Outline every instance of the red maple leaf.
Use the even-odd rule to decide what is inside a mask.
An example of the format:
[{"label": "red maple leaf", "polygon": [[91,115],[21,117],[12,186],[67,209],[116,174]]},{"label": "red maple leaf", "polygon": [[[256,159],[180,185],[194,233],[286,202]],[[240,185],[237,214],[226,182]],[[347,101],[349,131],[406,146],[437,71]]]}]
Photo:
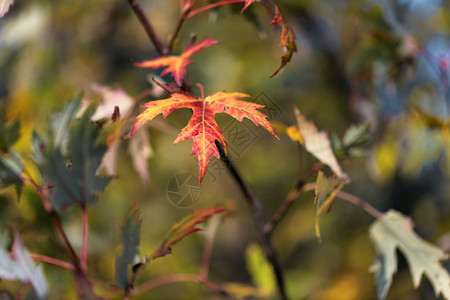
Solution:
[{"label": "red maple leaf", "polygon": [[178,93],[174,93],[167,99],[147,102],[141,106],[147,108],[144,112],[140,114],[132,130],[129,135],[130,138],[137,129],[147,121],[151,120],[159,114],[162,113],[165,119],[173,111],[182,107],[193,109],[193,114],[186,127],[185,126],[172,144],[176,144],[187,139],[193,139],[193,145],[191,155],[198,154],[199,174],[200,183],[205,175],[211,154],[220,159],[219,152],[215,144],[215,140],[219,141],[227,152],[227,145],[223,134],[214,118],[216,113],[226,113],[242,122],[244,117],[249,118],[256,126],[260,125],[267,129],[273,135],[278,138],[269,122],[264,114],[257,110],[264,107],[263,105],[237,100],[237,99],[251,96],[241,93],[232,93],[218,92],[205,98],[196,98],[186,95]]},{"label": "red maple leaf", "polygon": [[176,83],[181,86],[184,77],[186,73],[186,66],[192,63],[190,57],[199,52],[205,48],[213,45],[218,43],[220,41],[209,38],[204,40],[203,40],[197,44],[192,44],[185,49],[181,55],[177,56],[172,55],[168,56],[164,56],[151,60],[149,60],[135,64],[136,66],[146,68],[158,68],[166,66],[166,67],[161,74],[163,76],[169,72],[174,79]]},{"label": "red maple leaf", "polygon": [[151,254],[147,256],[147,259],[150,260],[170,254],[172,251],[171,247],[180,241],[189,234],[202,230],[202,229],[196,226],[197,225],[209,219],[215,215],[227,211],[223,208],[210,208],[208,209],[201,209],[185,217],[180,221],[171,226],[162,243],[158,249]]},{"label": "red maple leaf", "polygon": [[287,22],[284,17],[281,13],[277,5],[275,8],[275,14],[270,24],[275,25],[279,24],[282,28],[281,35],[281,40],[279,46],[281,47],[285,47],[285,54],[281,58],[281,63],[275,71],[270,77],[274,76],[290,61],[294,52],[297,52],[297,48],[295,40],[295,35],[292,29]]}]

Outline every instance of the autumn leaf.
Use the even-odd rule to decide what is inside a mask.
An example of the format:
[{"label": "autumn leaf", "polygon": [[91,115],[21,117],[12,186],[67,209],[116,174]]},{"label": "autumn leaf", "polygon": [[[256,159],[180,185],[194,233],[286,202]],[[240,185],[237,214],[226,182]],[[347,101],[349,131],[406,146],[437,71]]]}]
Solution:
[{"label": "autumn leaf", "polygon": [[156,258],[164,256],[171,253],[171,247],[180,241],[189,234],[202,230],[202,229],[196,226],[197,225],[209,219],[215,215],[227,211],[223,208],[211,208],[209,209],[202,209],[195,212],[189,215],[184,218],[179,222],[175,223],[170,229],[159,248],[147,257],[148,260],[156,259]]},{"label": "autumn leaf", "polygon": [[162,76],[168,73],[174,78],[176,83],[181,87],[183,79],[186,73],[186,66],[192,63],[190,57],[197,53],[201,51],[205,48],[213,45],[218,43],[220,41],[209,38],[203,40],[197,44],[192,44],[186,48],[184,52],[179,56],[164,56],[151,60],[149,60],[135,64],[136,66],[146,68],[155,68],[166,67],[161,74]]},{"label": "autumn leaf", "polygon": [[191,155],[198,154],[199,174],[200,183],[205,175],[211,154],[220,159],[220,154],[215,144],[215,140],[219,141],[227,152],[227,144],[222,132],[219,127],[214,118],[216,113],[226,113],[242,122],[244,117],[250,119],[256,126],[261,125],[278,138],[265,115],[257,110],[264,107],[263,105],[237,100],[236,99],[251,96],[241,93],[232,93],[218,92],[203,99],[177,93],[172,94],[170,98],[162,100],[147,102],[141,106],[148,108],[144,112],[139,115],[138,119],[129,135],[130,138],[140,126],[141,127],[146,121],[151,120],[159,114],[162,113],[165,119],[173,111],[182,107],[193,109],[193,114],[186,127],[184,127],[173,143],[176,144],[187,139],[193,139],[193,145]]},{"label": "autumn leaf", "polygon": [[324,212],[328,212],[331,208],[331,206],[337,194],[343,187],[348,182],[346,179],[340,178],[326,177],[323,172],[319,171],[315,187],[315,198],[314,200],[317,206],[316,215],[315,230],[317,238],[321,240],[319,224],[319,216]]},{"label": "autumn leaf", "polygon": [[245,4],[241,11],[242,14],[246,9],[247,9],[249,5],[256,1],[257,0],[245,0]]},{"label": "autumn leaf", "polygon": [[297,52],[297,48],[295,40],[295,35],[292,29],[283,16],[280,11],[278,6],[275,6],[275,15],[270,23],[270,24],[275,25],[279,24],[282,28],[281,35],[281,41],[279,45],[281,47],[285,47],[285,51],[284,55],[282,55],[280,64],[273,74],[270,77],[274,76],[290,61],[294,52]]},{"label": "autumn leaf", "polygon": [[17,230],[14,231],[14,241],[12,248],[13,257],[12,259],[4,249],[0,248],[0,278],[8,280],[18,280],[25,283],[29,283],[35,291],[37,296],[41,299],[47,298],[48,288],[45,276],[41,265],[36,265],[32,260],[28,251],[24,247],[23,243]]},{"label": "autumn leaf", "polygon": [[327,133],[323,131],[319,131],[315,125],[315,124],[307,120],[301,113],[297,108],[294,108],[298,124],[298,129],[301,136],[304,140],[303,144],[306,150],[314,156],[319,160],[329,166],[334,173],[340,178],[346,178],[347,176],[342,170],[331,148],[331,144]]},{"label": "autumn leaf", "polygon": [[0,0],[0,18],[1,18],[8,12],[10,7],[14,4],[14,0]]}]

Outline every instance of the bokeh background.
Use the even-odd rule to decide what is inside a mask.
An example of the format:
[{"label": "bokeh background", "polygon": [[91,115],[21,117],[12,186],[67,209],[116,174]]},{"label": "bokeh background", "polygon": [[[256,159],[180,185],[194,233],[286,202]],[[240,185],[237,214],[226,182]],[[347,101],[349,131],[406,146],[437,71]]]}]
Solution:
[{"label": "bokeh background", "polygon": [[[340,161],[352,182],[343,189],[360,197],[382,211],[394,208],[413,219],[418,235],[450,251],[450,149],[448,125],[450,105],[450,2],[442,0],[350,1],[319,1],[281,0],[276,2],[295,32],[298,51],[283,71],[273,78],[268,78],[276,68],[283,50],[278,47],[281,32],[269,24],[272,17],[256,2],[241,16],[242,3],[202,13],[186,21],[176,42],[175,50],[178,54],[188,45],[194,33],[199,40],[209,37],[222,41],[193,57],[194,63],[188,67],[188,84],[202,83],[206,94],[220,91],[248,93],[264,104],[271,121],[295,125],[294,106],[321,129],[340,138],[351,124],[369,123],[370,127],[369,141],[361,155]],[[83,91],[86,99],[96,99],[95,84],[123,89],[138,104],[165,96],[158,94],[150,80],[158,71],[136,67],[132,64],[158,55],[126,1],[17,1],[0,23],[0,104],[6,108],[7,119],[21,119],[21,138],[16,147],[23,157],[31,157],[31,130],[45,132],[52,113],[62,108],[68,99]],[[164,121],[161,115],[144,130],[151,144],[152,156],[146,161],[151,182],[145,185],[133,166],[127,139],[120,144],[115,179],[109,184],[96,205],[89,209],[90,222],[89,271],[100,294],[107,295],[114,278],[114,259],[120,244],[120,226],[126,213],[136,200],[141,200],[142,221],[141,254],[149,253],[157,247],[171,225],[195,209],[218,206],[227,206],[234,212],[224,220],[216,235],[210,275],[215,282],[253,284],[245,259],[247,246],[259,241],[248,208],[232,179],[214,157],[201,188],[201,194],[193,207],[183,208],[172,204],[168,195],[171,179],[182,174],[198,175],[196,158],[190,156],[191,140],[172,146],[173,141],[190,116],[187,110],[179,110]],[[328,215],[321,217],[322,243],[314,235],[315,208],[311,191],[301,195],[274,233],[273,239],[286,273],[288,292],[293,299],[377,299],[373,276],[368,271],[376,252],[368,236],[368,227],[374,219],[359,208],[337,199]],[[247,120],[242,125],[227,116],[216,116],[233,150],[231,156],[246,182],[261,199],[268,219],[274,214],[299,176],[317,161],[287,137],[280,134],[280,142]],[[0,230],[7,232],[15,225],[19,230],[26,246],[32,252],[67,259],[49,218],[32,188],[26,186],[19,200],[13,188],[0,192]],[[150,263],[139,282],[167,274],[197,272],[202,252],[203,236],[196,234],[175,245],[172,254]],[[174,28],[180,12],[180,0],[141,0],[141,6],[165,43]],[[435,299],[430,284],[424,279],[419,289],[414,290],[406,262],[402,258],[387,299]],[[177,283],[156,288],[135,299],[220,299],[200,285],[195,283]],[[71,272],[49,265],[43,265],[50,287],[50,299],[75,299]],[[82,235],[79,211],[74,209],[63,214],[62,219],[71,241],[79,249]],[[136,106],[135,112],[126,119],[125,136],[139,110]],[[0,287],[14,290],[15,284],[0,281]],[[150,96],[140,97],[148,89],[155,91]],[[196,8],[208,2],[199,0]]]}]

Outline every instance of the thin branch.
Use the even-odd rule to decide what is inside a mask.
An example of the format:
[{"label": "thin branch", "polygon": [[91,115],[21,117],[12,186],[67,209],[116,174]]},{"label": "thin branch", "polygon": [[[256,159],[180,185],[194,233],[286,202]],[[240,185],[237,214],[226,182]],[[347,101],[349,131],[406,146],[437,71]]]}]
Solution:
[{"label": "thin branch", "polygon": [[213,247],[214,245],[214,237],[212,236],[207,235],[204,245],[202,255],[201,262],[199,270],[199,276],[200,276],[204,278],[208,278],[208,276],[210,265]]},{"label": "thin branch", "polygon": [[266,257],[272,266],[276,279],[277,286],[280,298],[284,300],[288,299],[285,288],[285,283],[282,269],[274,248],[270,238],[270,234],[264,230],[265,225],[263,208],[260,201],[251,191],[242,179],[237,170],[229,159],[220,143],[216,139],[216,145],[219,151],[221,159],[226,165],[228,170],[239,187],[250,208],[257,229],[261,236],[263,248]]},{"label": "thin branch", "polygon": [[165,285],[173,283],[182,282],[194,282],[201,283],[211,290],[213,292],[217,294],[228,298],[229,299],[237,299],[231,295],[226,291],[221,288],[220,286],[201,276],[196,274],[172,274],[152,279],[142,284],[137,287],[132,291],[133,295],[139,295],[144,293],[154,288]]},{"label": "thin branch", "polygon": [[172,51],[176,39],[180,31],[182,26],[187,18],[187,16],[191,10],[191,6],[188,6],[182,11],[177,22],[174,32],[170,35],[170,37],[168,45],[168,52]]},{"label": "thin branch", "polygon": [[28,171],[25,171],[27,175],[22,178],[23,182],[30,184],[34,187],[38,194],[45,209],[49,214],[56,231],[62,240],[65,247],[70,258],[72,262],[74,279],[75,279],[75,286],[84,288],[76,288],[76,293],[80,299],[86,299],[95,295],[92,289],[92,285],[90,281],[81,267],[80,262],[77,255],[72,246],[62,226],[59,216],[51,204],[48,197],[48,192],[49,188],[43,188],[36,183]]},{"label": "thin branch", "polygon": [[74,266],[71,264],[65,261],[39,254],[34,253],[30,253],[30,257],[35,260],[36,260],[50,264],[61,267],[68,270],[73,271],[75,270]]},{"label": "thin branch", "polygon": [[337,198],[338,196],[339,198],[355,205],[358,206],[363,209],[372,216],[377,219],[380,219],[383,215],[383,213],[375,208],[371,205],[358,197],[343,191],[339,191],[337,194]]},{"label": "thin branch", "polygon": [[81,258],[80,257],[81,263],[81,267],[84,272],[88,271],[87,270],[88,245],[89,234],[89,230],[88,215],[86,207],[83,203],[81,206],[82,230],[82,237]]},{"label": "thin branch", "polygon": [[265,225],[264,230],[266,233],[271,234],[275,228],[285,215],[295,199],[306,183],[309,177],[310,177],[326,165],[324,163],[318,162],[311,167],[306,174],[299,179],[290,190],[287,195],[285,200],[278,210],[274,215],[271,221]]},{"label": "thin branch", "polygon": [[245,2],[245,0],[225,0],[227,1],[222,1],[214,3],[207,5],[204,6],[192,11],[186,15],[186,19],[189,18],[190,18],[197,14],[208,10],[214,8],[230,4],[236,3]]},{"label": "thin branch", "polygon": [[[30,257],[35,260],[50,264],[61,267],[68,270],[73,271],[75,270],[74,266],[71,264],[65,261],[61,260],[51,257],[39,254],[33,253],[29,253]],[[12,252],[8,255],[12,258],[16,257],[15,256],[13,252]]]},{"label": "thin branch", "polygon": [[65,247],[74,266],[75,270],[81,270],[79,262],[78,257],[69,240],[63,228],[59,217],[57,213],[53,209],[48,199],[46,190],[40,187],[33,181],[33,184],[42,202],[44,207],[47,211],[58,234],[62,240]]},{"label": "thin branch", "polygon": [[127,0],[140,22],[151,41],[155,47],[155,48],[159,53],[159,54],[163,55],[167,54],[167,49],[165,49],[161,41],[157,35],[154,29],[144,12],[138,1],[139,0]]}]

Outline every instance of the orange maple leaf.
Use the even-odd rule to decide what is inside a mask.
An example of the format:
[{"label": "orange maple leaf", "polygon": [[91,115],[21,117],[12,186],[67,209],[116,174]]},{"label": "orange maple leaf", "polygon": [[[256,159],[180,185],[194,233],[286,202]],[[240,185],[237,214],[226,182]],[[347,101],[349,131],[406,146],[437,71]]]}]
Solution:
[{"label": "orange maple leaf", "polygon": [[279,46],[281,47],[285,47],[285,54],[281,58],[281,63],[275,71],[270,77],[274,76],[290,61],[294,52],[297,52],[297,48],[295,40],[295,35],[292,29],[287,22],[284,17],[281,13],[277,5],[275,8],[275,14],[270,24],[275,25],[279,24],[282,28],[281,35],[281,40]]},{"label": "orange maple leaf", "polygon": [[249,119],[257,126],[261,125],[279,140],[271,125],[264,114],[257,110],[265,106],[237,99],[251,96],[241,93],[232,93],[218,92],[205,98],[194,98],[190,96],[178,93],[173,93],[170,98],[166,99],[148,102],[142,105],[146,110],[140,114],[132,130],[129,135],[130,138],[137,129],[147,121],[151,120],[159,114],[162,113],[165,119],[173,111],[182,107],[193,109],[193,114],[186,127],[185,126],[172,144],[176,144],[187,139],[193,139],[193,145],[191,155],[198,154],[199,174],[200,183],[205,175],[211,154],[220,159],[219,152],[215,144],[215,140],[219,141],[227,152],[227,144],[222,132],[219,127],[214,118],[216,113],[225,113],[242,122],[244,117]]},{"label": "orange maple leaf", "polygon": [[172,251],[171,247],[180,241],[189,234],[202,230],[202,229],[196,226],[197,225],[209,219],[215,215],[227,211],[223,208],[210,208],[208,209],[201,209],[185,217],[180,221],[171,226],[162,243],[158,249],[151,254],[147,256],[147,259],[150,260],[170,254]]},{"label": "orange maple leaf", "polygon": [[249,5],[256,1],[257,0],[245,0],[245,4],[242,10],[241,9],[241,13],[242,13],[247,9]]},{"label": "orange maple leaf", "polygon": [[177,56],[172,55],[170,56],[164,56],[151,60],[149,60],[135,64],[136,66],[146,68],[158,68],[166,66],[166,67],[161,74],[163,76],[169,72],[174,79],[176,83],[181,86],[184,77],[186,73],[186,66],[192,63],[190,57],[199,52],[205,48],[213,45],[218,43],[220,41],[209,38],[203,40],[197,44],[192,44],[185,49],[181,55]]}]

